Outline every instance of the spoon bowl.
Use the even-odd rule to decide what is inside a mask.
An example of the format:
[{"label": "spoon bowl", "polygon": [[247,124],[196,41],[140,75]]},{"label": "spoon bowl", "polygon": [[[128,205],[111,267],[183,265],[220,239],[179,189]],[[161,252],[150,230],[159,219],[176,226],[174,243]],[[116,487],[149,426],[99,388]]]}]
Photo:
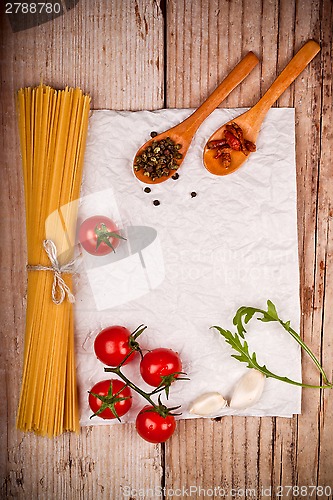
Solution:
[{"label": "spoon bowl", "polygon": [[247,159],[251,153],[249,151],[246,157],[242,151],[232,151],[231,156],[231,161],[230,166],[224,168],[219,159],[215,159],[216,149],[210,149],[207,145],[211,141],[219,140],[222,138],[227,125],[231,125],[235,122],[241,128],[245,139],[255,143],[262,123],[254,122],[251,113],[246,112],[236,118],[226,123],[221,127],[210,137],[205,146],[203,155],[204,159],[204,165],[209,172],[216,175],[228,175],[239,169]]},{"label": "spoon bowl", "polygon": [[297,53],[273,83],[256,105],[246,112],[225,124],[215,131],[206,143],[203,154],[203,164],[210,173],[221,176],[231,174],[240,168],[251,154],[249,151],[247,155],[240,151],[231,151],[231,164],[225,167],[218,158],[214,158],[217,150],[207,147],[210,141],[223,139],[226,126],[235,123],[242,129],[244,139],[252,142],[255,144],[263,121],[268,111],[274,103],[305,68],[320,50],[320,46],[316,42],[311,40],[304,45]]},{"label": "spoon bowl", "polygon": [[143,170],[135,170],[135,161],[134,159],[133,167],[135,175],[139,180],[147,184],[157,184],[163,182],[168,179],[175,174],[183,161],[186,154],[190,146],[191,140],[184,141],[184,134],[182,135],[179,125],[174,127],[162,133],[161,133],[147,141],[136,153],[135,159],[139,156],[141,156],[148,147],[151,146],[154,141],[158,142],[169,138],[176,144],[181,144],[182,146],[179,152],[183,157],[177,161],[178,165],[177,170],[170,170],[169,176],[158,177],[154,180],[149,177],[145,175]]},{"label": "spoon bowl", "polygon": [[[133,170],[136,177],[141,181],[147,184],[157,184],[165,181],[174,175],[184,160],[193,138],[197,130],[202,123],[212,112],[229,94],[238,84],[242,82],[245,78],[258,63],[258,59],[253,52],[249,52],[236,66],[215,90],[197,110],[181,123],[154,137],[147,141],[136,153],[133,164]],[[154,141],[158,142],[169,137],[175,144],[181,144],[179,151],[183,158],[177,160],[177,169],[172,170],[170,169],[168,174],[158,177],[154,180],[146,174],[143,168],[136,168],[137,159]]]}]

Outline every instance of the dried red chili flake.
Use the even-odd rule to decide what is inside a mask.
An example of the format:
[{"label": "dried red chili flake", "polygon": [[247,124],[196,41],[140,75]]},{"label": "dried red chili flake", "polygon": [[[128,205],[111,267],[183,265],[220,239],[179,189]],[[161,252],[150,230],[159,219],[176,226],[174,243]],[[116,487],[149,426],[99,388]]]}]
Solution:
[{"label": "dried red chili flake", "polygon": [[214,157],[214,159],[220,158],[223,154],[224,153],[231,153],[232,149],[233,148],[230,148],[228,144],[225,144],[218,148],[217,147],[217,151]]},{"label": "dried red chili flake", "polygon": [[227,142],[231,149],[238,151],[242,150],[241,149],[241,143],[240,141],[234,134],[227,130],[225,130],[224,133],[225,138]]},{"label": "dried red chili flake", "polygon": [[226,145],[227,143],[225,139],[221,139],[223,140],[215,140],[208,142],[207,147],[209,149],[214,149],[220,146]]},{"label": "dried red chili flake", "polygon": [[245,145],[246,149],[250,152],[255,152],[256,150],[256,146],[253,142],[246,140],[245,141]]},{"label": "dried red chili flake", "polygon": [[246,149],[244,140],[243,133],[242,129],[234,122],[233,121],[231,125],[226,125],[226,130],[227,130],[231,133],[239,140],[240,144],[240,150],[245,154],[247,155],[248,153]]},{"label": "dried red chili flake", "polygon": [[216,159],[221,159],[222,165],[226,168],[230,167],[231,161],[231,151],[241,151],[247,156],[251,152],[256,151],[256,145],[252,142],[248,140],[244,139],[243,130],[234,122],[230,123],[232,124],[227,124],[223,133],[224,137],[221,139],[208,142],[207,147],[209,149],[218,149],[214,157]]},{"label": "dried red chili flake", "polygon": [[231,153],[226,152],[222,152],[224,153],[221,156],[221,162],[223,167],[228,168],[230,166],[231,162]]}]

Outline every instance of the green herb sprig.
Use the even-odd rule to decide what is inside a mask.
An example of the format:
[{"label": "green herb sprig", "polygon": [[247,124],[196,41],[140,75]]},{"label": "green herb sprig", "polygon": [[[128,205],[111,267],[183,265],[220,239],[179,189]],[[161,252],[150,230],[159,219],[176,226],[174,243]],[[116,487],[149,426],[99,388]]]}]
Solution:
[{"label": "green herb sprig", "polygon": [[[261,372],[268,378],[274,378],[287,383],[301,387],[327,389],[328,388],[333,388],[333,383],[329,382],[328,378],[322,366],[312,351],[304,342],[299,335],[290,325],[290,321],[283,322],[279,317],[275,306],[272,301],[267,300],[267,311],[253,307],[243,306],[238,309],[233,319],[233,323],[237,328],[237,332],[233,333],[218,326],[212,326],[223,336],[225,340],[238,354],[232,354],[233,357],[241,362],[245,362],[249,368],[253,368]],[[294,339],[310,357],[322,375],[323,381],[323,385],[311,385],[296,381],[289,378],[278,375],[272,372],[264,365],[258,364],[256,353],[250,353],[248,344],[244,335],[246,332],[245,325],[253,318],[256,313],[262,316],[257,318],[261,322],[278,322]]]}]

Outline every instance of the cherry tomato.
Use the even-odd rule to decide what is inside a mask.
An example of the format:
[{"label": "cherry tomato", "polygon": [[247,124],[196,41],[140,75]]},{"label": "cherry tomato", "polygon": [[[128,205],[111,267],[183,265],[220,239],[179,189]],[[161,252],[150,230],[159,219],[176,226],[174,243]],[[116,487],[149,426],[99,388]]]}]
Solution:
[{"label": "cherry tomato", "polygon": [[[89,405],[92,411],[100,417],[104,419],[113,419],[122,416],[128,412],[132,405],[131,392],[130,388],[122,381],[115,379],[101,381],[94,385],[89,394]],[[105,399],[103,401],[92,394],[98,395]],[[104,406],[105,406],[100,413],[96,413]],[[114,409],[117,415],[113,413],[112,408]],[[128,398],[126,399],[120,400],[123,398]]]},{"label": "cherry tomato", "polygon": [[162,377],[170,375],[176,372],[182,372],[182,364],[179,356],[174,350],[163,348],[157,348],[145,354],[140,364],[140,369],[141,375],[145,382],[150,385],[155,387],[159,386],[162,381]]},{"label": "cherry tomato", "polygon": [[115,223],[107,217],[96,215],[98,216],[93,216],[85,220],[80,226],[78,236],[80,242],[83,248],[89,253],[96,256],[101,256],[106,255],[115,250],[115,249],[119,244],[119,239],[126,239],[119,236],[119,231]]},{"label": "cherry tomato", "polygon": [[[118,366],[131,351],[130,338],[131,332],[123,326],[114,325],[104,329],[97,335],[94,344],[94,348],[96,356],[100,361],[106,365],[114,367]],[[137,353],[134,351],[125,362],[124,365],[133,360]]]},{"label": "cherry tomato", "polygon": [[173,415],[168,415],[164,417],[157,412],[152,406],[147,405],[138,413],[136,420],[136,429],[139,435],[145,440],[151,443],[161,443],[169,439],[174,432],[176,427],[176,422]]}]

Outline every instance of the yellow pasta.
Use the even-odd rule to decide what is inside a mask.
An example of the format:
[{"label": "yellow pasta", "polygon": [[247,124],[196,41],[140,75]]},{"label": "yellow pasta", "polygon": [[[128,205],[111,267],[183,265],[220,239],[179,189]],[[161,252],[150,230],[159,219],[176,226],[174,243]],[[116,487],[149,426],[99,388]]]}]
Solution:
[{"label": "yellow pasta", "polygon": [[18,111],[25,194],[28,267],[28,292],[22,385],[16,426],[23,431],[33,431],[42,435],[55,436],[65,431],[79,431],[79,422],[75,367],[73,306],[71,302],[72,280],[71,269],[59,273],[66,296],[60,304],[56,304],[60,294],[59,287],[52,293],[55,275],[51,259],[46,252],[42,242],[49,240],[48,249],[56,248],[60,271],[64,271],[66,265],[74,258],[75,227],[82,174],[83,158],[87,133],[90,98],[84,95],[80,89],[67,88],[59,92],[48,86],[41,85],[35,88],[20,89],[18,93]]}]

